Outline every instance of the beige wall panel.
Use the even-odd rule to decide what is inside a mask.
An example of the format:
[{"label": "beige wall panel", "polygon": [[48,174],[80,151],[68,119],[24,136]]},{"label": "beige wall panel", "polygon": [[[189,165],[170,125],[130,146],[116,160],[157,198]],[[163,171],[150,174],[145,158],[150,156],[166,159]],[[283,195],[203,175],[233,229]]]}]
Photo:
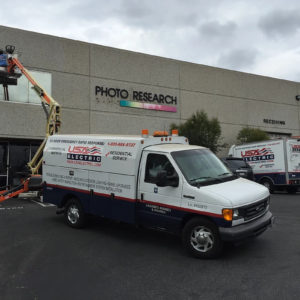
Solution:
[{"label": "beige wall panel", "polygon": [[[108,80],[101,79],[97,78],[91,78],[90,91],[91,110],[94,110],[104,112],[111,112],[123,114],[128,114],[146,116],[150,116],[171,119],[178,119],[180,116],[180,99],[178,90],[161,87],[138,84],[132,83]],[[115,96],[117,97],[110,97],[103,94],[102,96],[99,91],[96,96],[95,89],[96,86],[103,87],[103,88],[124,89],[128,91],[129,97],[124,100],[133,101],[133,91],[140,91],[155,94],[161,94],[165,96],[169,95],[175,99],[176,97],[177,105],[171,104],[162,103],[162,105],[171,106],[177,108],[177,112],[172,112],[158,111],[138,108],[124,107],[120,107],[120,100],[125,98]],[[146,102],[152,104],[159,104],[156,102]]]},{"label": "beige wall panel", "polygon": [[224,124],[221,123],[222,135],[221,143],[225,143],[227,144],[226,147],[223,148],[216,154],[220,157],[224,157],[228,155],[228,152],[231,146],[237,143],[237,136],[239,132],[239,131],[244,127],[240,125]]},{"label": "beige wall panel", "polygon": [[192,114],[198,110],[203,110],[207,113],[209,117],[217,117],[219,121],[223,123],[244,124],[247,122],[248,108],[248,102],[242,99],[242,100],[234,98],[224,97],[193,92],[182,92],[181,109],[181,118],[185,120],[189,118]]},{"label": "beige wall panel", "polygon": [[89,129],[90,115],[89,111],[77,110],[70,109],[66,108],[62,108],[62,124],[60,133],[67,134],[90,134]]},{"label": "beige wall panel", "polygon": [[109,113],[91,112],[91,133],[96,134],[108,133],[109,134],[130,134],[137,135],[141,134],[141,129],[148,129],[150,135],[156,130],[169,130],[170,124],[175,121],[171,119],[165,119],[153,117],[133,115]]},{"label": "beige wall panel", "polygon": [[297,89],[298,83],[294,82],[261,76],[242,73],[236,72],[242,82],[242,88],[240,91],[242,97],[264,101],[289,104],[292,105],[296,105],[296,101],[295,97],[297,93]]},{"label": "beige wall panel", "polygon": [[[253,126],[260,126],[266,129],[273,129],[273,131],[280,130],[280,129],[290,131],[290,129],[299,129],[299,123],[297,107],[296,106],[279,104],[272,104],[265,102],[255,102],[253,101],[249,103],[248,118],[248,125]],[[263,122],[264,119],[268,119],[280,121],[284,121],[286,125],[274,124],[267,124]]]},{"label": "beige wall panel", "polygon": [[198,91],[205,93],[242,98],[265,101],[290,104],[296,104],[295,95],[299,93],[299,84],[295,82],[283,80],[239,72],[216,68],[200,65],[182,62],[180,65],[180,86],[183,90]]},{"label": "beige wall panel", "polygon": [[219,69],[214,68],[202,65],[199,65],[190,63],[180,62],[180,88],[183,90],[195,91],[199,91],[205,93],[215,94],[216,88],[217,73]]},{"label": "beige wall panel", "polygon": [[64,108],[72,108],[88,110],[90,106],[89,99],[90,86],[89,81],[89,77],[87,76],[70,74],[66,73],[52,72],[52,97]]},{"label": "beige wall panel", "polygon": [[4,27],[0,25],[0,39],[3,45],[3,47],[8,44],[15,45],[17,52],[21,54],[19,57],[20,61],[27,67],[32,68],[52,70],[89,75],[89,45],[85,43],[37,33]]},{"label": "beige wall panel", "polygon": [[179,80],[178,63],[173,60],[137,53],[107,47],[92,45],[91,48],[91,76],[99,77],[146,84],[174,88],[178,88]]},{"label": "beige wall panel", "polygon": [[42,108],[40,105],[28,104],[9,102],[0,101],[0,136],[10,137],[31,138],[33,137],[42,138],[45,136],[46,126],[46,117]]}]

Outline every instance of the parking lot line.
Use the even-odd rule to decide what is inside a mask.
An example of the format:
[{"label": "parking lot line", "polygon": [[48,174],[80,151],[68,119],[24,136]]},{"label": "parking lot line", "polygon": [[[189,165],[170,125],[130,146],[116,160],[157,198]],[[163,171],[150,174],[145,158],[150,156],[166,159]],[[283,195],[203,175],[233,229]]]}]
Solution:
[{"label": "parking lot line", "polygon": [[31,202],[33,202],[43,207],[51,207],[55,206],[55,205],[48,203],[43,203],[35,200],[31,200]]}]

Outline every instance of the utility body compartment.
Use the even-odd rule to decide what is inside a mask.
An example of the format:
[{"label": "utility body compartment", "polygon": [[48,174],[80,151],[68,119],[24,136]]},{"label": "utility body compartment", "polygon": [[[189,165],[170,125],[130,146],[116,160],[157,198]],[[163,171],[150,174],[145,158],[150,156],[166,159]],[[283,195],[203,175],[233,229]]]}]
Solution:
[{"label": "utility body compartment", "polygon": [[[97,135],[56,135],[49,137],[44,151],[43,174],[44,189],[43,194],[44,201],[55,204],[65,215],[67,223],[74,227],[80,227],[85,215],[90,214],[125,222],[178,233],[182,233],[185,246],[189,252],[198,257],[213,257],[219,253],[223,241],[228,240],[232,241],[244,239],[261,233],[271,225],[273,218],[269,210],[269,192],[265,187],[233,175],[219,159],[208,149],[198,146],[189,145],[186,138],[175,136],[119,136]],[[233,227],[240,227],[235,232]]]}]

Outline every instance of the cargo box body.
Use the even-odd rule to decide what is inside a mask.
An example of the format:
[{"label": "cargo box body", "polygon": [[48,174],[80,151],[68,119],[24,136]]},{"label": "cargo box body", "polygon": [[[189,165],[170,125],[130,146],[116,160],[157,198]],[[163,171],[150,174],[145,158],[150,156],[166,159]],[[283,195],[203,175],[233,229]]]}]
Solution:
[{"label": "cargo box body", "polygon": [[271,182],[274,187],[289,188],[294,188],[295,191],[300,185],[300,140],[293,138],[283,138],[281,139],[271,140],[259,142],[240,145],[237,146],[233,145],[229,151],[229,155],[242,158],[252,167],[256,182],[262,182],[268,180]]},{"label": "cargo box body", "polygon": [[[149,138],[145,139],[140,136],[77,135],[56,135],[49,138],[44,151],[43,180],[45,182],[44,195],[44,201],[52,203],[60,207],[65,203],[61,198],[68,198],[68,194],[76,195],[83,200],[84,209],[88,213],[102,216],[131,223],[135,223],[135,212],[133,203],[136,201],[137,185],[137,177],[142,151],[147,146],[161,143],[161,138]],[[186,139],[181,137],[173,137],[167,141],[163,138],[165,143],[174,143],[187,144]]]}]

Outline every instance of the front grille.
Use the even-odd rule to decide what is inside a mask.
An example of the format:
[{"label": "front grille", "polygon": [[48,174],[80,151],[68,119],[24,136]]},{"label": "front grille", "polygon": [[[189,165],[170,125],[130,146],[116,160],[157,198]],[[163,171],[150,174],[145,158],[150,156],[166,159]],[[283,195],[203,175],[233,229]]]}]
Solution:
[{"label": "front grille", "polygon": [[239,208],[239,215],[243,217],[245,221],[247,221],[255,218],[265,213],[269,204],[269,198],[265,198],[264,200],[257,202],[254,204],[253,204]]}]

